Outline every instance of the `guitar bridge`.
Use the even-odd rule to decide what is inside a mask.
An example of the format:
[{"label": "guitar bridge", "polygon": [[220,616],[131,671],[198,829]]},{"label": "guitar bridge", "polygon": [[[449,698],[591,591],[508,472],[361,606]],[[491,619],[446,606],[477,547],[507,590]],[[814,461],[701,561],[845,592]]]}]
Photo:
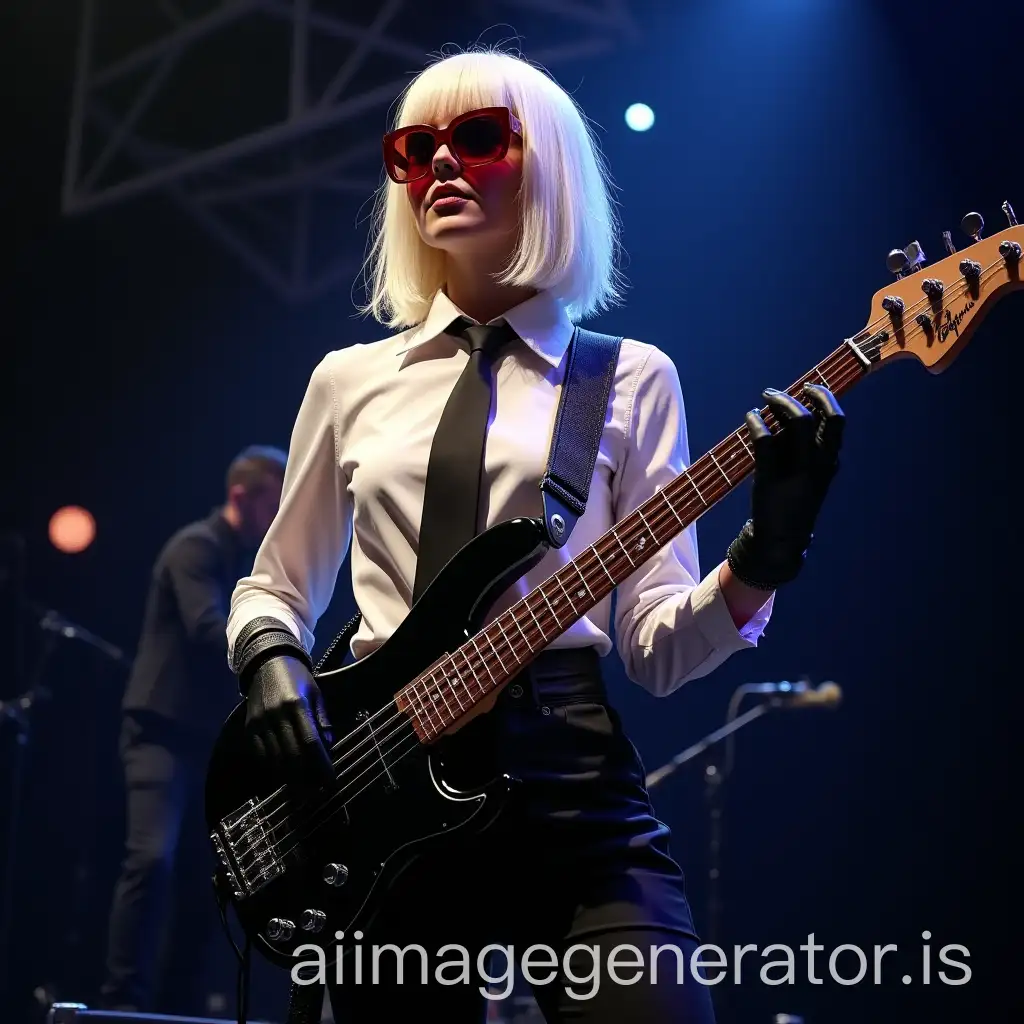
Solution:
[{"label": "guitar bridge", "polygon": [[220,821],[210,836],[216,855],[235,899],[240,900],[250,897],[284,873],[285,868],[269,835],[255,800],[250,801]]}]

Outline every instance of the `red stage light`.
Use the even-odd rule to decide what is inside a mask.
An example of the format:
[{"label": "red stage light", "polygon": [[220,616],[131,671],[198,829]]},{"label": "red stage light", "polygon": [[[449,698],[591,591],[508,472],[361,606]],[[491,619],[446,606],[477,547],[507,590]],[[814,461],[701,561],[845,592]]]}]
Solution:
[{"label": "red stage light", "polygon": [[78,506],[65,506],[54,513],[49,522],[49,540],[60,551],[71,554],[82,552],[94,541],[96,533],[96,525],[94,517],[85,509]]}]

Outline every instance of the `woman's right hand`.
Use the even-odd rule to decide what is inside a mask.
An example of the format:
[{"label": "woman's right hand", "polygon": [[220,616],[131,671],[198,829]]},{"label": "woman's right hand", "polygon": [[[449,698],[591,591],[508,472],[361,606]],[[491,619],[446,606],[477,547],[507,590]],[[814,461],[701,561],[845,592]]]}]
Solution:
[{"label": "woman's right hand", "polygon": [[267,766],[281,772],[284,781],[305,788],[315,789],[334,782],[335,776],[330,753],[332,739],[322,694],[307,666],[296,657],[282,653],[265,659],[254,671],[247,693],[246,727],[254,746],[257,757]]}]

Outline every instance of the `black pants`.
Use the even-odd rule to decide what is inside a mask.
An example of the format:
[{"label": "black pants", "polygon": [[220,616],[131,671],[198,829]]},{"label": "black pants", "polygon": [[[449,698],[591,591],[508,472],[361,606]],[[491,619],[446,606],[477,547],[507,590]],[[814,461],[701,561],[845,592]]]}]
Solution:
[{"label": "black pants", "polygon": [[125,715],[121,736],[121,753],[125,774],[127,808],[125,857],[114,893],[110,917],[106,977],[100,994],[104,1006],[183,1014],[202,1014],[204,969],[214,931],[219,925],[211,882],[212,854],[206,834],[202,800],[208,745],[167,720],[143,713]]},{"label": "black pants", "polygon": [[[644,769],[615,712],[605,700],[597,656],[587,652],[548,652],[502,693],[495,708],[460,731],[448,744],[466,770],[459,784],[468,784],[500,769],[521,779],[516,798],[497,823],[453,856],[424,857],[398,882],[385,912],[361,941],[362,979],[355,977],[354,958],[346,961],[340,985],[333,968],[328,988],[337,1024],[436,1019],[452,1024],[482,1023],[488,1004],[482,988],[509,995],[509,964],[521,965],[530,946],[529,975],[524,972],[548,1024],[608,1024],[634,1020],[650,1024],[714,1024],[711,994],[691,967],[698,943],[686,898],[682,873],[668,851],[668,829],[654,817],[644,783]],[[478,959],[488,944],[497,945],[482,973]],[[398,952],[372,949],[390,943],[402,950],[400,978]]]}]

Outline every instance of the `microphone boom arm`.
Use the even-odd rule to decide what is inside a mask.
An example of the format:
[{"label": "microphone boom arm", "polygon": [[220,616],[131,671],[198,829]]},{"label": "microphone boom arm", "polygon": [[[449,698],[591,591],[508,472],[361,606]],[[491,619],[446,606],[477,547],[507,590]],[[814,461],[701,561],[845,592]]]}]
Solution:
[{"label": "microphone boom arm", "polygon": [[[648,789],[659,783],[683,764],[698,756],[714,744],[729,737],[740,728],[771,710],[782,709],[820,707],[833,708],[840,704],[842,692],[840,687],[832,681],[825,682],[813,689],[803,680],[798,682],[746,684],[737,688],[730,703],[726,724],[694,745],[681,752],[660,768],[648,774],[645,780]],[[767,700],[740,716],[735,716],[743,697],[753,694],[767,696]],[[731,768],[731,748],[727,753],[727,775]]]},{"label": "microphone boom arm", "polygon": [[679,753],[663,766],[648,774],[645,781],[648,789],[658,784],[685,763],[700,755],[712,746],[724,739],[743,726],[767,713],[777,706],[773,703],[764,703],[756,706],[710,734],[696,744]]}]

